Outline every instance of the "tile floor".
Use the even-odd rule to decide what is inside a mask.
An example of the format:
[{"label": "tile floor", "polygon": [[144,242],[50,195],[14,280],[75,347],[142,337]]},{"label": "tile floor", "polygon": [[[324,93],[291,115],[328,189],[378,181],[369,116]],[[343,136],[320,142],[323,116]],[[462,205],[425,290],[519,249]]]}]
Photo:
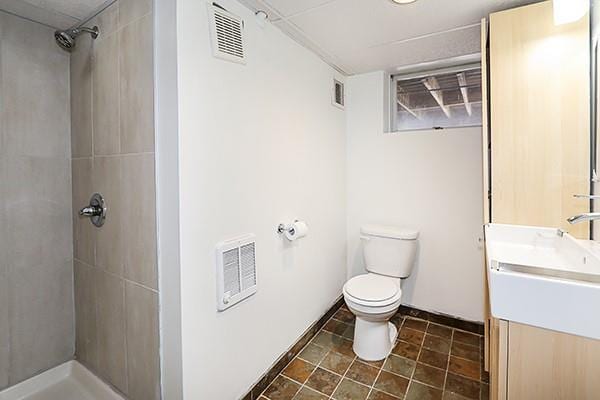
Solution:
[{"label": "tile floor", "polygon": [[344,305],[326,324],[297,357],[292,360],[284,370],[263,393],[259,400],[399,400],[445,400],[488,399],[488,376],[483,370],[483,338],[478,335],[408,316],[397,314],[392,320],[400,329],[397,342],[391,354],[382,362],[364,362],[356,357],[352,349],[354,326],[354,316]]}]

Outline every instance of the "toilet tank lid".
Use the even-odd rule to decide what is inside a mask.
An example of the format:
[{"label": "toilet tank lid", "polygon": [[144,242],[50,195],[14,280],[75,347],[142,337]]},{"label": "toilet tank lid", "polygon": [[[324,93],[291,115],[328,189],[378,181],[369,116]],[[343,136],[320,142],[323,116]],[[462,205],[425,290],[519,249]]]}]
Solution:
[{"label": "toilet tank lid", "polygon": [[379,225],[366,225],[361,228],[361,234],[366,235],[388,238],[394,239],[411,240],[416,240],[420,233],[416,230],[404,228],[400,228],[391,226]]}]

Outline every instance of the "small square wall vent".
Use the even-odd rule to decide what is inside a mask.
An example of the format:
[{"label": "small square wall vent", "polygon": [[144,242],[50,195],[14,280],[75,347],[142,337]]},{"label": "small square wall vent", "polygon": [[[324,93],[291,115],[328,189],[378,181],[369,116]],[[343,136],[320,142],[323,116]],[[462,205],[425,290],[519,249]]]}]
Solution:
[{"label": "small square wall vent", "polygon": [[209,18],[213,55],[218,58],[229,61],[238,63],[245,64],[244,31],[244,21],[240,18],[230,13],[217,4],[213,3],[208,5],[209,9]]},{"label": "small square wall vent", "polygon": [[341,82],[334,78],[333,82],[332,97],[332,104],[339,108],[344,109],[345,103],[345,96],[344,83]]},{"label": "small square wall vent", "polygon": [[249,234],[222,242],[217,245],[216,263],[217,267],[217,307],[219,311],[223,311],[253,294],[257,292],[256,259],[256,250],[255,235]]}]

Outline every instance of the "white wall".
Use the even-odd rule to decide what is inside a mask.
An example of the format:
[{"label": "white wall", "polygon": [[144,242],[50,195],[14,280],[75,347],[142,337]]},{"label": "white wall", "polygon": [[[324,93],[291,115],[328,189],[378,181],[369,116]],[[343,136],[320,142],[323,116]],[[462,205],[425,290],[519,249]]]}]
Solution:
[{"label": "white wall", "polygon": [[[302,333],[331,306],[339,295],[346,276],[346,232],[345,113],[331,105],[330,92],[334,71],[317,57],[287,37],[273,26],[259,27],[253,14],[234,0],[224,0],[219,3],[246,20],[248,62],[246,66],[221,61],[211,57],[206,2],[197,0],[177,0],[178,33],[180,213],[183,381],[185,399],[229,400],[240,397]],[[257,234],[258,294],[223,313],[216,312],[214,247],[219,241],[250,232]],[[286,244],[275,232],[277,224],[296,217],[305,219],[310,227],[309,236],[293,245]]]},{"label": "white wall", "polygon": [[474,321],[483,321],[483,279],[482,252],[477,239],[481,237],[482,215],[481,128],[472,128],[393,134],[384,134],[384,105],[388,105],[383,90],[388,81],[382,71],[352,77],[347,80],[347,165],[348,193],[347,197],[348,271],[350,276],[365,272],[358,238],[360,226],[367,223],[382,223],[416,228],[421,232],[418,262],[412,275],[403,285],[403,303],[421,309],[443,313]]}]

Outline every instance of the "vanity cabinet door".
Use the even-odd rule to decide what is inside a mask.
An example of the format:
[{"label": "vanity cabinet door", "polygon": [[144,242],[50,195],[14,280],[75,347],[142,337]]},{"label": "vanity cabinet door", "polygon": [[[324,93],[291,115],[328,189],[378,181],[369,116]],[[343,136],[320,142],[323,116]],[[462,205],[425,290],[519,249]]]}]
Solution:
[{"label": "vanity cabinet door", "polygon": [[552,2],[547,1],[492,14],[490,18],[490,42],[489,51],[490,97],[492,222],[525,225],[563,228],[579,238],[587,238],[589,231],[588,223],[570,225],[565,221],[568,217],[589,211],[589,201],[573,198],[573,194],[585,194],[590,192],[590,146],[589,19],[583,18],[576,22],[558,26],[554,24]]},{"label": "vanity cabinet door", "polygon": [[507,373],[508,351],[508,321],[491,318],[490,321],[490,372],[490,400],[507,400]]},{"label": "vanity cabinet door", "polygon": [[600,341],[570,335],[510,322],[508,326],[508,361],[507,374],[508,400],[575,400],[596,400],[600,398]]}]

